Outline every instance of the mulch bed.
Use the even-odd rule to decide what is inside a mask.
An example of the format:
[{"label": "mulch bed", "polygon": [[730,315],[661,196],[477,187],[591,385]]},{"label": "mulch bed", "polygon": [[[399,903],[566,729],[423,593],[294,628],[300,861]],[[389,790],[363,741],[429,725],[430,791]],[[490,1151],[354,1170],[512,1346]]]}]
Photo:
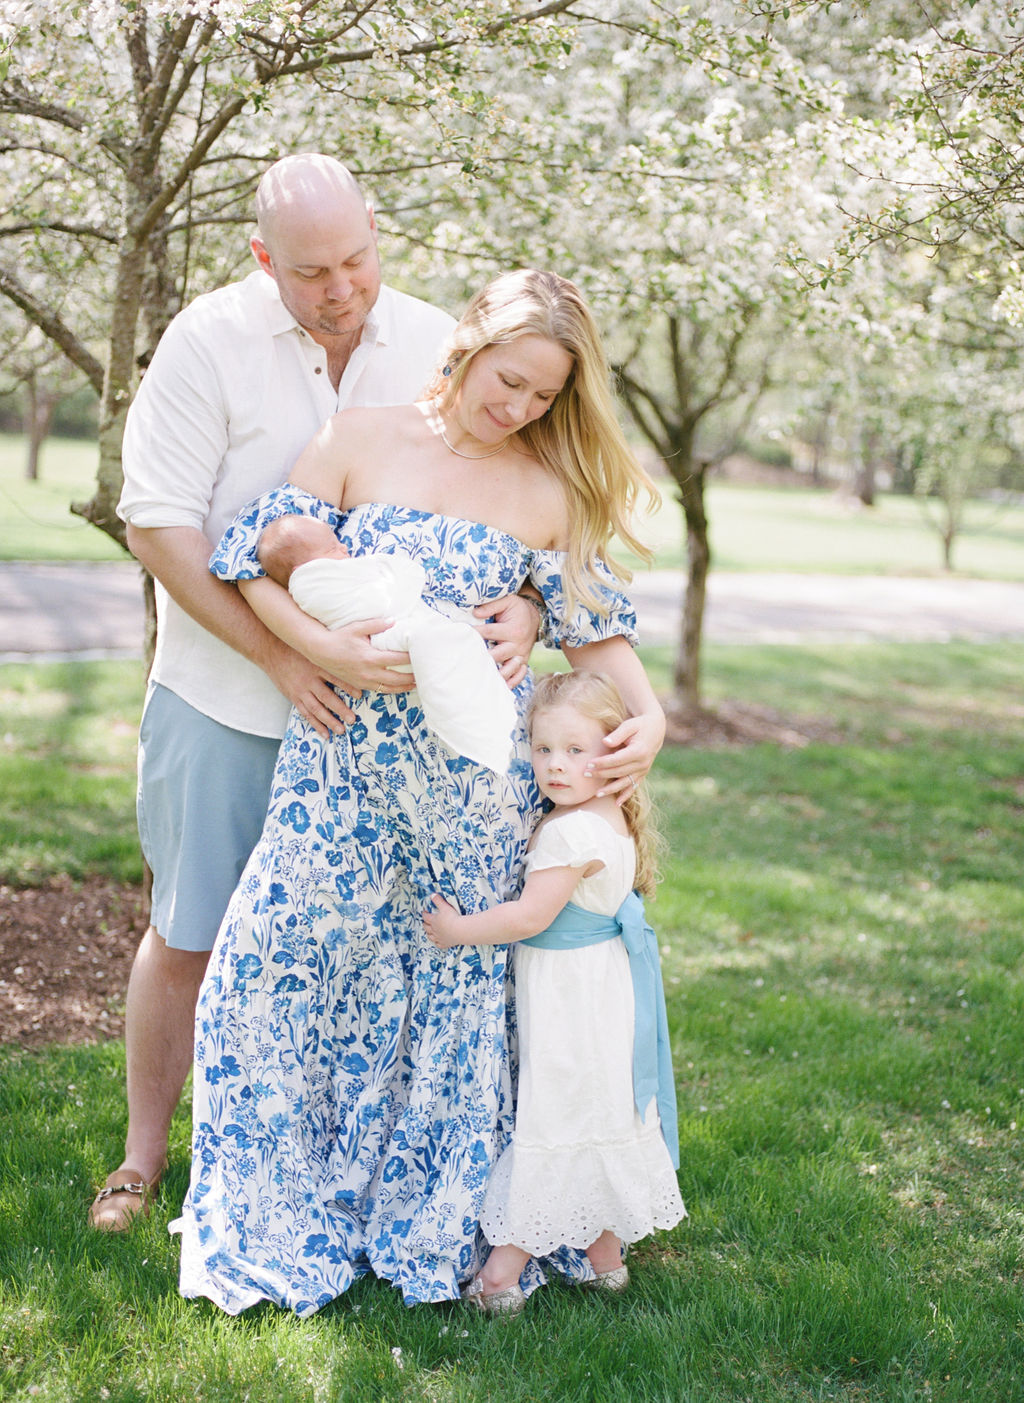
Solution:
[{"label": "mulch bed", "polygon": [[63,876],[37,887],[21,888],[0,885],[0,1043],[36,1047],[55,1042],[66,1043],[92,1042],[123,1036],[125,990],[135,951],[148,922],[140,888],[93,877],[77,883]]}]

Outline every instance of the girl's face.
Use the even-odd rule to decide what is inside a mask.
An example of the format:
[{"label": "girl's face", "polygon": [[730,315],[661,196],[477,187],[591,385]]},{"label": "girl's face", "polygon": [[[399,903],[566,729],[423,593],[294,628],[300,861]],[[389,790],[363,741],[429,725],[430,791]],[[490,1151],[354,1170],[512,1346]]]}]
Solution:
[{"label": "girl's face", "polygon": [[463,429],[482,443],[497,443],[545,414],[565,384],[573,365],[572,357],[561,345],[543,336],[527,334],[507,343],[489,346],[475,355],[460,387],[454,407],[456,419]]},{"label": "girl's face", "polygon": [[586,772],[592,761],[609,753],[604,743],[605,732],[600,723],[567,704],[540,709],[533,716],[531,732],[531,756],[537,783],[543,795],[557,806],[577,806],[595,797],[603,782],[599,775],[588,776]]}]

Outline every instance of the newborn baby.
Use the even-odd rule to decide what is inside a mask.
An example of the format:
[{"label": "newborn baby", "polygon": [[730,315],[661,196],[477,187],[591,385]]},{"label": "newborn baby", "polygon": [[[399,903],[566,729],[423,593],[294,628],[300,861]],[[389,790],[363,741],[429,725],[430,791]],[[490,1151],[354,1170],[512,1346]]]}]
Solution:
[{"label": "newborn baby", "polygon": [[407,651],[426,722],[442,741],[454,751],[501,774],[507,773],[517,717],[513,698],[467,612],[451,618],[423,600],[426,577],[419,563],[404,555],[377,552],[353,558],[328,524],[302,515],[285,515],[266,526],[257,551],[263,570],[288,591],[299,607],[331,629],[378,616],[395,620],[370,640],[379,649]]}]

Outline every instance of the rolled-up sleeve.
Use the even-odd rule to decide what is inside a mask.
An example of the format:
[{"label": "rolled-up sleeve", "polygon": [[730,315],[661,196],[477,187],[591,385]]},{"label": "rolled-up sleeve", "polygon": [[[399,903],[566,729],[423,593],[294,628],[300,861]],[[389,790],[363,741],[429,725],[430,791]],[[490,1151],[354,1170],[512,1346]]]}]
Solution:
[{"label": "rolled-up sleeve", "polygon": [[117,514],[125,521],[144,528],[187,526],[202,529],[209,514],[211,499],[228,443],[229,414],[217,365],[216,350],[204,341],[192,319],[182,314],[166,329],[128,413],[123,444],[124,483]]}]

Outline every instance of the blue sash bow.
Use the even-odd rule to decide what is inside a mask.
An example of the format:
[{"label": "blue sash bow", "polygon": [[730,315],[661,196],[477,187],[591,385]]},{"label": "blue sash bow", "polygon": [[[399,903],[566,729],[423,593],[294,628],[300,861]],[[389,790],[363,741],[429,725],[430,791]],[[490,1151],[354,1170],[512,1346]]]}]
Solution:
[{"label": "blue sash bow", "polygon": [[602,916],[569,902],[547,929],[520,943],[546,949],[576,949],[621,936],[627,950],[634,995],[633,1085],[635,1106],[642,1119],[652,1097],[656,1099],[662,1132],[674,1166],[679,1168],[677,1109],[663,985],[656,936],[646,920],[643,900],[636,891],[628,895],[614,916]]}]

